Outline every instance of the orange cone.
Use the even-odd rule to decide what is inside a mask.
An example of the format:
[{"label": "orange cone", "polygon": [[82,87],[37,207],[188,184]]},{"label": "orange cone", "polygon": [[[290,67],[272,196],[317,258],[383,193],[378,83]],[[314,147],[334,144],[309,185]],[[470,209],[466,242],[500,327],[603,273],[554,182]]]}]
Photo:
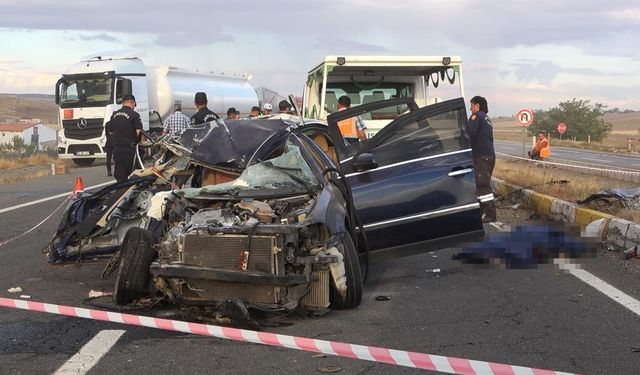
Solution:
[{"label": "orange cone", "polygon": [[76,195],[84,192],[84,185],[81,177],[77,175],[73,189],[73,195]]}]

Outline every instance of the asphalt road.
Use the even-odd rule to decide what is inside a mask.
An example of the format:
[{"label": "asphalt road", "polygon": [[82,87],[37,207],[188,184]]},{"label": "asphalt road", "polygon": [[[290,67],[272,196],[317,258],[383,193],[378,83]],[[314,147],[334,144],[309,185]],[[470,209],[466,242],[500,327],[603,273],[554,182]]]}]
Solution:
[{"label": "asphalt road", "polygon": [[[557,147],[551,145],[551,155],[550,160],[556,162],[572,164],[578,164],[601,168],[640,171],[640,156],[602,152],[596,151]],[[494,141],[496,151],[507,154],[523,157],[523,146],[521,142],[503,141]],[[524,157],[528,157],[526,153],[531,147],[531,142],[529,138],[525,144]]]},{"label": "asphalt road", "polygon": [[[451,260],[454,248],[439,252],[397,259],[381,264],[374,264],[361,306],[353,310],[333,311],[323,317],[302,317],[291,319],[292,325],[265,329],[270,332],[516,365],[590,374],[637,374],[640,368],[640,318],[600,292],[571,275],[552,266],[542,266],[533,270],[479,269]],[[230,341],[19,310],[0,309],[0,372],[4,374],[52,374],[100,332],[106,330],[126,330],[122,336],[88,373],[185,374],[316,374],[338,369],[345,374],[390,374],[425,373],[417,370],[344,358],[315,356],[311,353]],[[110,291],[114,279],[100,280],[103,265],[49,266],[41,251],[58,225],[59,212],[51,221],[19,240],[0,248],[0,296],[10,298],[28,295],[32,300],[86,307],[85,300],[91,290]],[[87,186],[107,181],[102,167],[76,169],[69,175],[43,178],[20,184],[0,186],[0,209],[70,190],[76,174],[81,173]],[[585,269],[640,300],[639,273],[616,254],[605,254],[598,258],[584,261]],[[62,200],[57,199],[0,214],[0,241],[25,232],[58,206]],[[529,225],[531,212],[513,208],[499,209],[499,219],[512,225]],[[12,295],[6,289],[18,286],[24,290]],[[376,301],[376,295],[391,296],[390,301]],[[159,311],[141,311],[142,314],[155,314]]]}]

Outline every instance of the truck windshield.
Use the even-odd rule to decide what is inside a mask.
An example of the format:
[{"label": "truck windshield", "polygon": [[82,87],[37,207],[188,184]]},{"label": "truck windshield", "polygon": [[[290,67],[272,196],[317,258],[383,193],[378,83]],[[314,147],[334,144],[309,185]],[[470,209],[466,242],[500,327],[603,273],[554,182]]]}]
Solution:
[{"label": "truck windshield", "polygon": [[[328,84],[326,93],[325,106],[329,114],[337,111],[337,101],[341,96],[346,95],[350,97],[352,107],[376,101],[398,98],[414,98],[414,83],[401,83],[383,82],[372,84],[363,84],[352,82],[336,82]],[[409,108],[395,108],[390,113],[388,109],[384,109],[368,114],[364,120],[371,119],[395,119]]]},{"label": "truck windshield", "polygon": [[63,78],[59,88],[60,92],[60,107],[64,108],[81,107],[101,107],[113,103],[113,78],[109,77],[92,77],[80,78],[76,76],[72,78]]}]

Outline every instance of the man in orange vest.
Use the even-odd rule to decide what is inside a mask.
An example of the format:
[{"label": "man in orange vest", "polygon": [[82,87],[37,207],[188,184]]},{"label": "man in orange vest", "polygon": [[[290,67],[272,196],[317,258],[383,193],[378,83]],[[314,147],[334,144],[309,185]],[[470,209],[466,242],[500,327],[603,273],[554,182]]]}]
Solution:
[{"label": "man in orange vest", "polygon": [[[355,116],[338,122],[338,126],[343,137],[356,141],[357,140],[363,141],[367,139],[365,131],[367,129],[365,124],[359,116]],[[339,111],[344,110],[351,107],[351,100],[349,96],[343,95],[338,100],[337,107]]]},{"label": "man in orange vest", "polygon": [[546,158],[550,156],[550,149],[549,142],[541,131],[538,135],[538,140],[536,144],[533,149],[528,152],[528,154],[531,159],[538,160]]}]

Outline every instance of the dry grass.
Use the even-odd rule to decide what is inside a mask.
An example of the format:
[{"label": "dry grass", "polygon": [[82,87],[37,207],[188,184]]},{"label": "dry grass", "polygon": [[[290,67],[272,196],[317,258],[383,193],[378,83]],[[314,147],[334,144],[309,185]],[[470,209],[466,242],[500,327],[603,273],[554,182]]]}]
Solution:
[{"label": "dry grass", "polygon": [[[640,153],[640,134],[638,130],[640,127],[640,111],[626,113],[608,113],[603,116],[603,120],[612,124],[613,128],[611,134],[601,142],[574,142],[570,140],[562,140],[552,137],[549,139],[551,146],[569,147],[610,152],[623,152]],[[494,137],[499,140],[522,142],[522,127],[515,124],[514,119],[503,117],[493,118],[494,128]],[[528,148],[532,143],[532,136],[525,134],[525,144]]]},{"label": "dry grass", "polygon": [[[594,193],[611,188],[638,187],[635,183],[631,182],[599,177],[566,170],[561,170],[552,166],[544,166],[524,161],[513,161],[497,160],[493,176],[502,180],[571,202],[583,199]],[[623,209],[619,203],[614,201],[610,204],[602,201],[598,202],[591,202],[583,207],[594,209],[636,222],[640,222],[640,211]],[[551,183],[560,180],[570,180],[569,184]]]},{"label": "dry grass", "polygon": [[20,158],[4,158],[0,157],[0,170],[8,170],[22,167],[27,166],[48,165],[57,160],[56,158],[53,158],[46,154],[37,154],[28,157]]}]

